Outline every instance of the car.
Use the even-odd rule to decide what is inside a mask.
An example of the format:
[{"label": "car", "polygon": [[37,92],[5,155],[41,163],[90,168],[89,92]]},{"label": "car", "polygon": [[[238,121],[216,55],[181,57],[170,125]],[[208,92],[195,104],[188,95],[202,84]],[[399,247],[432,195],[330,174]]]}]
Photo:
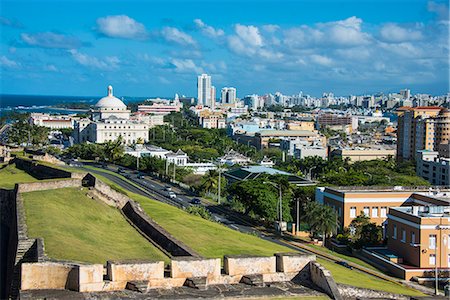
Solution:
[{"label": "car", "polygon": [[170,186],[165,186],[165,190],[169,192],[173,191],[172,190],[172,187]]},{"label": "car", "polygon": [[169,198],[174,199],[176,198],[176,194],[174,192],[170,192],[168,193],[169,197]]},{"label": "car", "polygon": [[190,202],[192,204],[197,205],[201,204],[201,200],[197,198],[193,198]]},{"label": "car", "polygon": [[337,261],[336,264],[338,264],[351,270],[354,268],[346,262],[344,261]]}]

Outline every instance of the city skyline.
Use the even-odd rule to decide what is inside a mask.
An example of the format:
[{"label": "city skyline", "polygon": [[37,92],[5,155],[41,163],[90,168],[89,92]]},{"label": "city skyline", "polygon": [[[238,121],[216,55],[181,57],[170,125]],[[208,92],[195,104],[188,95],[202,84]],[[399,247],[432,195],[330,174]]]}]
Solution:
[{"label": "city skyline", "polygon": [[196,77],[203,73],[209,73],[218,91],[227,86],[236,87],[239,98],[252,93],[263,94],[279,91],[286,95],[301,92],[319,97],[323,92],[332,92],[337,95],[395,92],[403,88],[409,88],[415,93],[445,94],[449,91],[448,32],[448,8],[445,1],[397,1],[391,2],[355,1],[334,2],[288,1],[280,5],[273,1],[264,1],[256,6],[254,1],[172,2],[142,1],[109,3],[105,1],[79,2],[66,1],[54,6],[55,2],[3,1],[0,21],[2,32],[0,61],[2,76],[0,92],[6,94],[81,95],[99,95],[102,91],[97,87],[111,84],[117,87],[121,95],[138,96],[183,94],[196,97]]}]

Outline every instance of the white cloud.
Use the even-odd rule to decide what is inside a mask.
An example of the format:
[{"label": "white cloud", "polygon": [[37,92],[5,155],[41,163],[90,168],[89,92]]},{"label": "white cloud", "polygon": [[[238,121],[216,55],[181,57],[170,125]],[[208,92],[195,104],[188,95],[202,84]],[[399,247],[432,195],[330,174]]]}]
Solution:
[{"label": "white cloud", "polygon": [[75,61],[84,66],[96,69],[103,70],[113,70],[118,69],[120,61],[116,56],[110,56],[103,58],[105,59],[100,59],[96,57],[81,53],[75,50],[69,50],[69,52],[72,56]]},{"label": "white cloud", "polygon": [[252,47],[261,47],[263,44],[263,39],[260,33],[258,28],[254,26],[247,26],[239,24],[235,24],[235,31],[239,39],[240,39],[246,44]]},{"label": "white cloud", "polygon": [[323,24],[323,27],[328,39],[329,39],[335,44],[339,45],[352,46],[364,44],[368,43],[369,35],[361,31],[362,19],[352,16],[352,17],[342,20],[335,22],[331,22]]},{"label": "white cloud", "polygon": [[194,39],[189,35],[182,31],[176,28],[172,27],[164,27],[161,32],[162,36],[166,41],[179,44],[182,45],[195,45],[196,43]]},{"label": "white cloud", "polygon": [[59,71],[57,67],[55,65],[51,64],[46,64],[48,65],[44,66],[44,70],[52,72],[57,72]]},{"label": "white cloud", "polygon": [[424,37],[421,31],[409,28],[405,28],[393,23],[389,23],[384,25],[381,29],[380,32],[381,39],[387,42],[399,43],[409,41],[415,41],[420,40]]},{"label": "white cloud", "polygon": [[261,26],[264,31],[271,33],[273,33],[279,30],[280,28],[280,26],[278,25],[272,24],[269,24]]},{"label": "white cloud", "polygon": [[428,1],[427,6],[428,11],[435,13],[438,15],[439,19],[444,20],[449,20],[449,6],[444,3],[437,3],[433,1]]},{"label": "white cloud", "polygon": [[49,32],[42,32],[34,34],[22,33],[21,38],[24,43],[30,46],[46,48],[73,49],[80,48],[82,44],[78,38],[57,33]]},{"label": "white cloud", "polygon": [[5,56],[1,56],[0,59],[0,66],[7,68],[13,69],[17,69],[21,67],[20,65],[21,64],[17,62],[9,59]]},{"label": "white cloud", "polygon": [[147,32],[144,25],[129,17],[125,15],[117,15],[113,16],[108,16],[97,19],[97,31],[103,35],[109,37],[115,38],[134,39],[143,39],[147,37]]},{"label": "white cloud", "polygon": [[310,56],[311,61],[316,64],[323,66],[329,66],[333,64],[333,60],[326,56],[315,54],[314,54]]},{"label": "white cloud", "polygon": [[170,61],[171,65],[175,68],[175,71],[182,73],[194,73],[198,74],[200,73],[204,73],[204,69],[196,65],[194,61],[190,59],[173,59]]},{"label": "white cloud", "polygon": [[194,22],[197,28],[201,30],[201,32],[205,35],[213,38],[217,38],[222,36],[224,35],[224,31],[221,29],[216,29],[213,27],[206,24],[200,19],[195,19]]}]

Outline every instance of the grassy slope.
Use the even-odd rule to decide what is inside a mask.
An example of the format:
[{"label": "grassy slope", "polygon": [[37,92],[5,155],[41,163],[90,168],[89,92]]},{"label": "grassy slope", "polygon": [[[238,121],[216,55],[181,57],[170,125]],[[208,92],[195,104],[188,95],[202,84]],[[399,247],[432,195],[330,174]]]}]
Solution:
[{"label": "grassy slope", "polygon": [[14,164],[11,164],[0,170],[0,188],[13,189],[16,182],[17,183],[33,182],[40,181],[24,171],[20,170],[21,169],[16,168]]},{"label": "grassy slope", "polygon": [[205,220],[200,217],[192,215],[170,205],[149,199],[149,198],[126,191],[122,189],[104,177],[96,174],[101,180],[121,190],[131,198],[140,203],[145,212],[170,233],[195,250],[205,257],[222,257],[223,255],[246,254],[270,256],[277,252],[292,252],[293,250],[277,244],[269,242],[252,235],[238,232],[218,223]]},{"label": "grassy slope", "polygon": [[[185,222],[183,218],[181,221],[176,219],[178,217],[183,217],[184,212],[180,210],[165,204],[156,201],[152,201],[145,197],[128,192],[122,189],[106,178],[96,175],[103,181],[108,184],[112,185],[121,190],[129,196],[139,202],[144,209],[155,221],[160,222],[158,218],[160,213],[168,216],[167,224],[164,224],[164,218],[160,224],[167,230],[201,253],[206,256],[209,255],[202,253],[200,248],[204,248],[196,244],[199,235],[197,231],[192,239],[189,228],[183,229],[192,222],[191,218],[200,218],[186,214],[190,218]],[[318,260],[325,268],[329,269],[337,283],[341,283],[363,288],[367,288],[402,294],[414,296],[423,296],[425,295],[417,291],[398,284],[386,281],[367,274],[351,270],[331,262],[319,258]],[[235,248],[234,240],[230,242],[222,239],[222,233],[220,233],[218,238],[210,242],[216,244],[218,239],[220,244],[231,243],[232,246],[227,245],[227,248]],[[248,247],[251,242],[248,238],[259,238],[244,234],[248,239],[244,246]],[[180,235],[185,229],[190,236],[190,238]],[[170,231],[168,227],[175,227],[176,234]],[[278,245],[258,239],[269,245]],[[203,230],[203,227],[195,227],[198,231]],[[293,252],[290,249],[280,250],[284,251]],[[116,174],[113,174],[124,179],[124,177]],[[199,219],[206,222],[210,224],[207,220]],[[271,253],[275,253],[277,251],[268,251]],[[174,214],[170,215],[173,209]],[[214,229],[208,231],[214,232]],[[207,253],[211,251],[206,250]]]},{"label": "grassy slope", "polygon": [[104,263],[108,260],[135,259],[164,260],[168,262],[168,257],[139,234],[134,228],[130,226],[117,209],[112,208],[101,202],[90,199],[85,195],[87,191],[76,188],[67,188],[49,191],[42,191],[23,193],[29,237],[43,237],[47,254],[51,257],[59,259],[96,263]]},{"label": "grassy slope", "polygon": [[402,294],[413,296],[424,296],[424,294],[420,292],[406,287],[400,284],[395,283],[386,281],[364,273],[359,272],[355,270],[350,270],[344,267],[330,261],[318,258],[318,262],[331,272],[333,277],[337,283],[345,284],[357,287],[385,291],[393,293]]}]

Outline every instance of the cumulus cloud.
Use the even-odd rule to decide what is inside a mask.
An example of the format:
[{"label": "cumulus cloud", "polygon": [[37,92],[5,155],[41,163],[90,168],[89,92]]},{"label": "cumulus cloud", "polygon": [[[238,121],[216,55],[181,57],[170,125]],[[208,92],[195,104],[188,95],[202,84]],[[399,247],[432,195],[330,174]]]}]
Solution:
[{"label": "cumulus cloud", "polygon": [[280,28],[280,26],[279,25],[271,24],[266,24],[268,25],[263,25],[262,28],[264,31],[271,33],[273,33],[279,30]]},{"label": "cumulus cloud", "polygon": [[95,69],[104,70],[113,70],[118,69],[120,61],[116,56],[108,56],[102,59],[82,53],[81,53],[76,50],[69,50],[69,52],[72,56],[73,59],[81,65]]},{"label": "cumulus cloud", "polygon": [[107,37],[115,38],[132,39],[143,39],[147,37],[147,33],[146,29],[144,25],[129,17],[125,15],[115,15],[113,16],[108,16],[97,19],[97,31],[101,34]]},{"label": "cumulus cloud", "polygon": [[449,6],[444,3],[437,3],[433,1],[428,1],[427,6],[428,11],[438,14],[437,15],[440,20],[449,20]]},{"label": "cumulus cloud", "polygon": [[216,29],[213,27],[206,24],[200,19],[195,19],[194,22],[197,28],[198,29],[205,35],[213,38],[217,38],[222,36],[224,35],[224,31],[221,29]]},{"label": "cumulus cloud", "polygon": [[257,27],[251,25],[247,26],[239,24],[236,24],[234,30],[235,28],[235,35],[228,36],[228,45],[230,49],[236,53],[241,54],[246,54],[251,55],[256,53],[258,49],[263,46],[263,39]]},{"label": "cumulus cloud", "polygon": [[24,27],[23,24],[18,21],[18,20],[6,18],[7,17],[0,16],[0,24],[6,26],[16,28],[22,28]]},{"label": "cumulus cloud", "polygon": [[161,30],[161,34],[162,38],[168,42],[174,43],[182,45],[196,45],[196,41],[188,34],[174,27],[165,27]]},{"label": "cumulus cloud", "polygon": [[21,33],[21,40],[26,44],[30,46],[37,47],[46,48],[69,49],[75,49],[81,47],[82,45],[81,41],[77,38],[72,36],[68,36],[63,34],[51,32],[43,32],[39,33],[32,34],[28,33]]},{"label": "cumulus cloud", "polygon": [[51,64],[48,64],[44,66],[44,70],[47,71],[53,72],[57,72],[59,71],[57,67],[55,65]]},{"label": "cumulus cloud", "polygon": [[20,63],[17,62],[10,59],[5,56],[1,56],[0,59],[0,66],[4,67],[5,68],[13,69],[17,69],[21,67]]},{"label": "cumulus cloud", "polygon": [[310,56],[312,63],[317,64],[323,66],[330,66],[333,64],[333,60],[328,57],[323,55],[314,54]]},{"label": "cumulus cloud", "polygon": [[171,67],[175,69],[176,72],[185,73],[194,73],[198,74],[200,73],[204,73],[204,69],[196,65],[194,61],[190,59],[172,59],[170,62]]},{"label": "cumulus cloud", "polygon": [[409,41],[415,41],[420,40],[424,37],[421,31],[409,28],[406,28],[393,23],[389,23],[384,25],[380,30],[380,36],[383,41],[395,43],[399,43]]}]

